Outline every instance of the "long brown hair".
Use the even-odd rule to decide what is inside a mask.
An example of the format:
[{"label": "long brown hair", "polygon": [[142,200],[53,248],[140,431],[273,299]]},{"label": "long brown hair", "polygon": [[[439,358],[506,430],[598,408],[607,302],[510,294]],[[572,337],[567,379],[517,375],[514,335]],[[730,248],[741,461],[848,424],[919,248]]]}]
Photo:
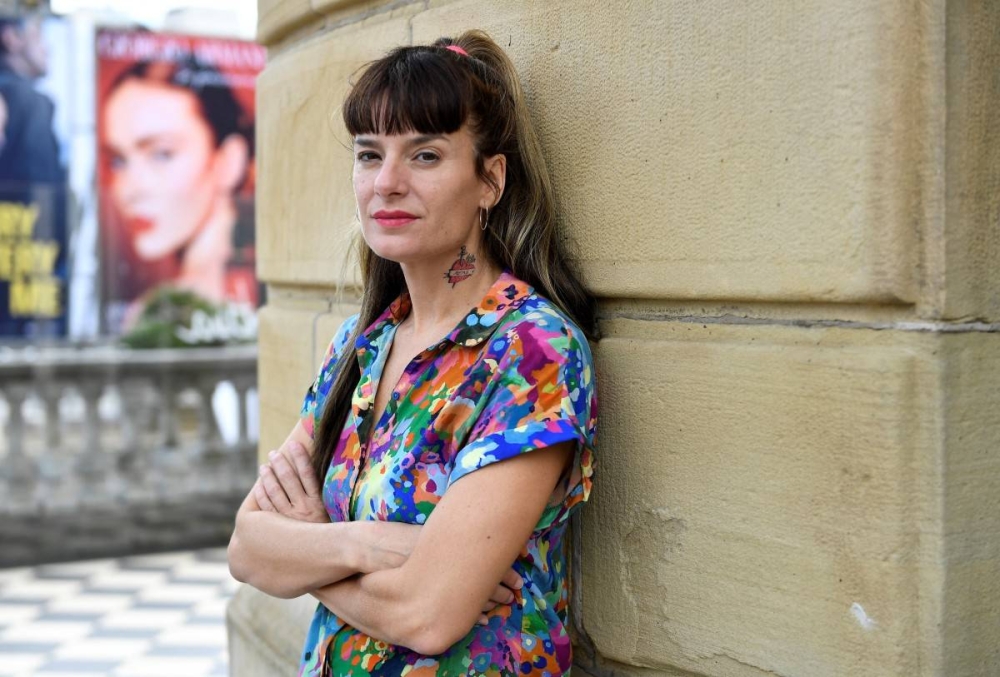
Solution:
[{"label": "long brown hair", "polygon": [[[347,96],[341,112],[350,135],[403,133],[450,134],[467,124],[475,140],[477,175],[497,189],[485,169],[485,158],[505,154],[507,163],[506,185],[502,197],[490,211],[488,228],[484,234],[485,256],[499,267],[508,269],[565,312],[591,339],[596,337],[595,300],[580,281],[568,261],[556,233],[555,202],[541,147],[530,118],[518,75],[507,54],[485,33],[474,29],[454,39],[442,38],[429,46],[400,47],[367,66]],[[336,374],[316,435],[313,462],[319,478],[324,477],[350,411],[352,397],[361,376],[353,349],[343,349],[335,368]],[[359,237],[356,242],[362,276],[363,292],[359,317],[348,346],[372,323],[406,287],[400,264],[377,256]],[[452,44],[465,52],[447,49]]]}]

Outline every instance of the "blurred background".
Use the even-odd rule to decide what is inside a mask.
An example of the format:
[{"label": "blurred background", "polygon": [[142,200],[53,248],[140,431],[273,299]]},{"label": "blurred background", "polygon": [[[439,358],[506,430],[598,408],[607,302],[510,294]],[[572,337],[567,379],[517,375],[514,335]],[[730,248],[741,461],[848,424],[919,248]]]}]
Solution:
[{"label": "blurred background", "polygon": [[[48,9],[12,8],[0,21],[0,92],[6,117],[0,161],[0,415],[3,424],[0,505],[5,514],[0,566],[167,548],[191,542],[216,543],[226,524],[213,524],[212,508],[224,519],[253,465],[255,374],[255,310],[261,300],[254,274],[254,83],[264,61],[264,49],[243,39],[252,29],[255,13],[245,2],[126,2],[55,0]],[[164,515],[164,503],[208,512],[200,519],[175,519],[176,528],[146,528]],[[194,502],[187,495],[213,497]]]},{"label": "blurred background", "polygon": [[[256,311],[264,297],[254,273],[255,85],[266,51],[253,42],[257,3],[240,0],[58,0],[30,2],[0,2],[0,497],[0,675],[52,675],[73,665],[73,674],[226,674],[222,603],[232,589],[223,553],[237,506],[256,475]],[[147,631],[134,616],[120,621],[122,634],[102,625],[110,611],[135,613],[145,603]],[[182,622],[193,618],[205,625],[185,634]],[[64,643],[91,647],[84,656]]]}]

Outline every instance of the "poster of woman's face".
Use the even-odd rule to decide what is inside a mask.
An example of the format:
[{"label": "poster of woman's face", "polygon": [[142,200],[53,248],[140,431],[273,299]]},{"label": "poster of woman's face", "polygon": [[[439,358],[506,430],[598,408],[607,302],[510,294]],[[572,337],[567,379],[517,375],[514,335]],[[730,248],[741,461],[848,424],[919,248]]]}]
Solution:
[{"label": "poster of woman's face", "polygon": [[126,330],[152,292],[165,287],[186,291],[216,305],[258,305],[258,285],[254,275],[253,207],[254,175],[254,82],[265,61],[264,48],[245,41],[151,33],[143,31],[101,30],[97,37],[99,184],[106,327],[112,332]]}]

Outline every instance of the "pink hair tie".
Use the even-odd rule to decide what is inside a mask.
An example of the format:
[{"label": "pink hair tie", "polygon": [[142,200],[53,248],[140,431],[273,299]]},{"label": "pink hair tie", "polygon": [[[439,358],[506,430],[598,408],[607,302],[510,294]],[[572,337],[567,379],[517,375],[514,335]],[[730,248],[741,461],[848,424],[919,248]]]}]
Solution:
[{"label": "pink hair tie", "polygon": [[469,57],[469,55],[464,49],[457,45],[447,45],[446,48],[447,49],[463,56]]}]

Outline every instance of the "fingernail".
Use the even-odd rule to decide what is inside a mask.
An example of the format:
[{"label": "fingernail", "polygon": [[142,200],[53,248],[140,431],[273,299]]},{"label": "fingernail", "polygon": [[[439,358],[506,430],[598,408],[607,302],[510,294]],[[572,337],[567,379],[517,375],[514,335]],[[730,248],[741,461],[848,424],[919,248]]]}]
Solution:
[{"label": "fingernail", "polygon": [[488,620],[486,616],[485,615],[481,615],[478,621],[477,621],[479,625],[486,625],[488,624]]},{"label": "fingernail", "polygon": [[267,469],[267,465],[265,464],[263,464],[259,466],[259,474],[263,475],[266,469]]},{"label": "fingernail", "polygon": [[269,452],[268,457],[272,460],[276,458],[278,454],[277,450],[273,450]]},{"label": "fingernail", "polygon": [[523,581],[522,579],[518,579],[515,583],[515,588],[520,590],[523,586]]}]

